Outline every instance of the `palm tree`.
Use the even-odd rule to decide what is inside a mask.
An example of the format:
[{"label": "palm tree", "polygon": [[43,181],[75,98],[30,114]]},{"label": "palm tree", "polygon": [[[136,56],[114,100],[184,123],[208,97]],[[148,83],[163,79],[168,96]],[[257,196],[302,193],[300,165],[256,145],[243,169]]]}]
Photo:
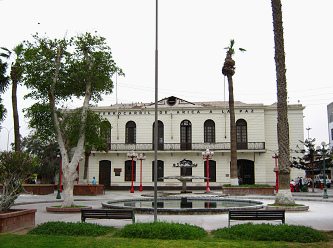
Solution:
[{"label": "palm tree", "polygon": [[277,132],[279,155],[279,191],[275,199],[275,204],[280,204],[282,205],[295,203],[290,192],[290,156],[289,133],[288,115],[287,94],[286,69],[285,63],[284,40],[283,33],[282,10],[281,0],[271,0],[274,33],[275,53],[276,74],[277,80]]},{"label": "palm tree", "polygon": [[[235,73],[235,62],[232,58],[232,56],[235,52],[234,47],[234,41],[233,38],[230,42],[229,46],[225,48],[227,51],[226,56],[222,70],[222,75],[227,76],[228,82],[229,101],[230,121],[230,144],[231,142],[230,151],[231,155],[230,170],[230,181],[231,185],[238,185],[237,159],[237,145],[236,141],[237,137],[236,130],[235,116],[234,105],[233,82],[233,78],[232,77]],[[240,51],[246,51],[242,48],[239,48]]]},{"label": "palm tree", "polygon": [[[15,61],[11,64],[10,74],[9,79],[5,83],[1,85],[1,88],[6,89],[10,83],[11,80],[12,86],[12,99],[13,119],[14,123],[15,151],[20,151],[21,149],[21,139],[19,129],[20,128],[19,123],[19,119],[17,105],[17,87],[22,77],[23,71],[20,61],[23,53],[23,46],[24,45],[20,44],[13,49],[14,54],[15,53],[16,57]],[[5,58],[9,60],[12,53],[13,52],[6,48],[1,48],[4,52],[5,53],[1,53],[0,56]]]}]

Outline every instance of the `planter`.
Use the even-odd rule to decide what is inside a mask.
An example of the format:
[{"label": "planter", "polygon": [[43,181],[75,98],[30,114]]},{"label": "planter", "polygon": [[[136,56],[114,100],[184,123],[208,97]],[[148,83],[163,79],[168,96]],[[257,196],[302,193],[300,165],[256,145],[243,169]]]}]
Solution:
[{"label": "planter", "polygon": [[27,228],[31,228],[35,226],[35,214],[37,210],[35,209],[11,209],[7,212],[0,212],[0,233],[7,232],[11,232],[16,231]]},{"label": "planter", "polygon": [[233,195],[274,195],[274,189],[276,189],[272,186],[273,187],[223,187],[223,189],[222,190],[224,194]]},{"label": "planter", "polygon": [[54,184],[23,184],[24,189],[27,193],[31,193],[35,195],[42,195],[53,194],[54,192]]},{"label": "planter", "polygon": [[76,195],[100,195],[104,194],[104,185],[102,184],[93,185],[91,184],[75,184],[73,194]]}]

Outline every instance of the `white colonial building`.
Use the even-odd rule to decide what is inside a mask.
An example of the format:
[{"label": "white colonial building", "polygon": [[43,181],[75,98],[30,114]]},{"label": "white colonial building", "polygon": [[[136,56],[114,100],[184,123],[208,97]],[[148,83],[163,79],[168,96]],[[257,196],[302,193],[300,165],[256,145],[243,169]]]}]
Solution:
[{"label": "white colonial building", "polygon": [[[208,149],[215,152],[209,163],[210,188],[230,183],[230,132],[228,103],[219,101],[211,102],[191,102],[172,96],[158,101],[158,187],[172,187],[182,185],[177,179],[162,179],[162,177],[183,175],[206,176],[205,163],[202,157],[202,152]],[[102,107],[94,107],[93,109],[108,120],[108,134],[109,152],[94,151],[90,157],[88,174],[89,182],[94,177],[108,188],[129,188],[131,184],[131,159],[126,155],[131,150],[145,155],[147,159],[134,161],[134,184],[137,188],[142,177],[143,187],[154,187],[153,173],[154,148],[153,141],[153,129],[155,118],[155,103],[137,103],[133,104],[120,104]],[[278,152],[277,137],[277,105],[249,104],[235,102],[235,113],[237,129],[237,143],[238,175],[242,184],[275,184],[275,161],[272,157]],[[288,111],[290,134],[290,149],[295,150],[298,145],[302,145],[299,141],[304,139],[303,116],[303,106],[299,104],[289,106]],[[185,158],[198,166],[184,170],[173,166]],[[204,179],[193,179],[192,182],[187,183],[188,187],[205,187]],[[304,171],[293,169],[291,177],[304,176]],[[80,180],[82,180],[84,166],[80,166]],[[140,165],[142,161],[142,175],[140,171]]]}]

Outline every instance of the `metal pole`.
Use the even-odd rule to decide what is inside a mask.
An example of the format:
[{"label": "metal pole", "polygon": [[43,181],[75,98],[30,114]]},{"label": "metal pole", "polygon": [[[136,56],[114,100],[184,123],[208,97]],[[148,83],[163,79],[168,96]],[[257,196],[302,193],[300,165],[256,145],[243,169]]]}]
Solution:
[{"label": "metal pole", "polygon": [[62,158],[60,155],[60,166],[59,177],[60,191],[61,193],[62,191],[62,173],[63,175],[62,170]]},{"label": "metal pole", "polygon": [[324,190],[323,197],[324,199],[328,199],[327,189],[326,180],[326,167],[325,160],[326,150],[324,146],[323,146],[322,150],[323,156],[323,166],[324,174],[323,172],[324,179],[323,177]]},{"label": "metal pole", "polygon": [[59,156],[60,160],[59,163],[60,161],[59,166],[59,171],[60,169],[59,173],[59,177],[58,188],[56,199],[61,199],[61,195],[60,192],[62,191],[61,186],[61,166],[62,168],[61,164],[62,162],[61,155],[56,155],[58,156],[57,157]]},{"label": "metal pole", "polygon": [[155,118],[154,147],[154,222],[158,221],[157,220],[157,157],[158,137],[158,0],[156,0],[156,17],[155,46]]}]

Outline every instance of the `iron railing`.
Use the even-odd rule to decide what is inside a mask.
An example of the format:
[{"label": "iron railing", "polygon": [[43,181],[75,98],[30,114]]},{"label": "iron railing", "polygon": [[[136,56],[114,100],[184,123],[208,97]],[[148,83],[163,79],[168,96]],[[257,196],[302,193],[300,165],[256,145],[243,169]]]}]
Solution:
[{"label": "iron railing", "polygon": [[[170,151],[184,151],[188,150],[197,151],[201,151],[206,149],[215,150],[230,150],[230,142],[221,142],[217,143],[189,143],[185,144],[181,143],[169,143],[159,144],[159,150]],[[148,151],[153,150],[153,143],[138,143],[134,144],[116,143],[111,143],[110,146],[110,151],[128,151],[132,150],[139,151]],[[254,150],[256,151],[261,150],[265,150],[265,142],[248,142],[246,146],[242,145],[243,146],[238,146],[238,150]]]}]

